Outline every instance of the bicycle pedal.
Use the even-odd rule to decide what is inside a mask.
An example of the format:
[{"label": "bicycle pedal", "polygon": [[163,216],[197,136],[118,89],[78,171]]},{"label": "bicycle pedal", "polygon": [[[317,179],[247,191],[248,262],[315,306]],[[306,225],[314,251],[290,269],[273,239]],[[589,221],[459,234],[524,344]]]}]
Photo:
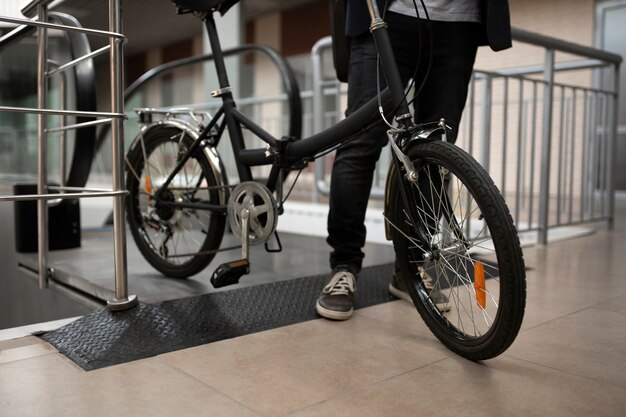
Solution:
[{"label": "bicycle pedal", "polygon": [[250,264],[247,258],[233,261],[221,264],[213,273],[210,281],[214,288],[220,288],[225,286],[237,284],[242,276],[250,272]]}]

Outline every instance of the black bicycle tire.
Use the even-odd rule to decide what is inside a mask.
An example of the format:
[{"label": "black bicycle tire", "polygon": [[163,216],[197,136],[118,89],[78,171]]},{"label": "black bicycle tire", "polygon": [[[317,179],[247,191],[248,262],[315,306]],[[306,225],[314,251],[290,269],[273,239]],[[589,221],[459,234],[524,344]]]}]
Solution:
[{"label": "black bicycle tire", "polygon": [[[467,153],[450,143],[431,140],[420,140],[410,144],[406,153],[412,161],[422,161],[439,164],[449,170],[460,180],[470,193],[480,208],[492,236],[499,272],[499,304],[497,314],[489,331],[477,338],[462,338],[459,331],[453,331],[434,304],[427,302],[423,292],[419,292],[413,287],[409,277],[411,265],[408,261],[408,239],[392,227],[392,238],[397,257],[397,262],[416,308],[425,323],[434,335],[448,348],[461,356],[471,360],[483,360],[495,357],[504,352],[513,342],[517,336],[524,316],[526,293],[525,270],[523,256],[518,237],[511,215],[501,194],[486,171]],[[391,195],[396,197],[396,203],[390,206],[390,218],[392,222],[397,222],[402,213],[403,204],[394,167],[388,173],[395,176],[390,188]]]},{"label": "black bicycle tire", "polygon": [[[186,262],[179,264],[171,264],[154,252],[150,245],[143,237],[141,230],[142,226],[141,213],[139,206],[139,194],[138,190],[139,184],[134,174],[142,172],[143,154],[141,146],[136,146],[129,151],[127,164],[132,164],[132,170],[127,166],[126,186],[129,193],[126,206],[127,218],[130,230],[137,247],[145,259],[157,270],[166,276],[178,279],[185,279],[202,271],[212,260],[215,256],[215,252],[220,246],[224,234],[227,216],[215,213],[211,217],[207,230],[205,239],[199,251],[203,253],[193,256]],[[170,141],[172,137],[180,137],[181,131],[177,128],[169,126],[160,126],[149,130],[142,136],[147,155],[160,144]],[[216,185],[217,182],[204,153],[199,150],[194,157],[198,162],[209,185]],[[183,140],[188,147],[194,141],[189,135],[185,135]],[[211,191],[216,198],[218,190]]]}]

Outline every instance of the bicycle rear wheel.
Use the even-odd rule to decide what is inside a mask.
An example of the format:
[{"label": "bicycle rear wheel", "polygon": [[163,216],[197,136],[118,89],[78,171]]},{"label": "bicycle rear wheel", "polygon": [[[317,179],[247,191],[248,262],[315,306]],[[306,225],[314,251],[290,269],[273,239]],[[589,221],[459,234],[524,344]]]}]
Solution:
[{"label": "bicycle rear wheel", "polygon": [[201,147],[185,163],[165,190],[161,189],[168,176],[173,172],[181,157],[194,141],[184,130],[171,126],[160,126],[148,130],[128,153],[126,185],[129,195],[127,202],[127,218],[132,235],[141,253],[152,266],[166,276],[183,279],[200,272],[210,263],[221,243],[225,227],[225,215],[202,209],[174,207],[158,204],[154,196],[160,193],[160,199],[167,202],[224,204],[227,193],[227,189],[218,187],[219,183]]},{"label": "bicycle rear wheel", "polygon": [[[388,190],[393,198],[389,203],[387,214],[397,258],[397,267],[419,313],[429,328],[442,343],[457,354],[472,360],[480,360],[492,358],[504,352],[516,338],[523,319],[526,288],[524,263],[517,233],[508,209],[496,186],[481,166],[467,153],[447,142],[423,140],[411,143],[407,154],[413,162],[418,177],[415,182],[408,181],[403,173],[401,185],[393,167],[389,174],[391,183]],[[404,187],[406,200],[402,197],[400,186]]]}]

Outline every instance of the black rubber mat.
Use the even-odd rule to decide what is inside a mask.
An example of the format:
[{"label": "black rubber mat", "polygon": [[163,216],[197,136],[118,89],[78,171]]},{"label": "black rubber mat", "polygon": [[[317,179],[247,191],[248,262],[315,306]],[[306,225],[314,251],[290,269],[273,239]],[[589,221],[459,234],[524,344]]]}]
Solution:
[{"label": "black rubber mat", "polygon": [[[112,313],[105,309],[85,316],[55,331],[46,333],[40,336],[85,370],[92,370],[148,357],[177,350],[297,323],[318,318],[314,308],[316,299],[328,276],[322,275],[267,284],[153,304],[142,304],[128,311]],[[364,268],[359,275],[358,290],[355,294],[355,308],[361,308],[386,302],[394,298],[388,294],[388,284],[393,272],[393,263]]]}]

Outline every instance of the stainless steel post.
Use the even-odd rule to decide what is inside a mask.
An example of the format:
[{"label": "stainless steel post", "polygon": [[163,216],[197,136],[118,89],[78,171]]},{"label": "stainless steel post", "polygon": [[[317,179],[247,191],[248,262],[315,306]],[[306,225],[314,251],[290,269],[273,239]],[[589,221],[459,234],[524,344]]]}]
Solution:
[{"label": "stainless steel post", "polygon": [[[109,309],[113,311],[126,310],[139,304],[136,295],[128,295],[126,244],[124,212],[124,195],[113,197],[114,247],[115,279],[115,298],[107,302]],[[123,113],[124,109],[123,96],[123,40],[111,37],[109,41],[110,47],[110,83],[111,113]],[[112,121],[111,131],[112,151],[112,185],[113,191],[119,191],[124,189],[123,154],[124,150],[123,141],[123,118],[115,117]],[[109,0],[109,28],[111,32],[121,33],[121,26],[122,0]]]},{"label": "stainless steel post", "polygon": [[548,241],[549,207],[550,190],[551,146],[552,116],[555,51],[552,49],[546,49],[545,58],[544,81],[544,102],[542,128],[542,148],[541,171],[540,198],[539,226],[538,243],[546,245]]},{"label": "stainless steel post", "polygon": [[609,230],[613,230],[615,221],[615,169],[617,152],[615,151],[617,142],[618,132],[618,121],[619,117],[618,108],[619,104],[620,72],[620,64],[613,64],[613,90],[612,101],[613,103],[609,128],[611,129],[609,143],[609,164],[608,171],[609,175],[608,192],[609,192],[608,199],[608,226]]},{"label": "stainless steel post", "polygon": [[482,130],[481,133],[480,154],[481,152],[480,161],[484,169],[488,172],[490,172],[490,156],[491,134],[492,101],[492,78],[489,74],[484,80],[483,88],[482,92],[483,96],[483,108],[481,126]]},{"label": "stainless steel post", "polygon": [[[312,99],[313,111],[313,133],[317,133],[323,130],[323,88],[322,50],[329,42],[319,41],[313,46],[311,55],[313,74],[313,95]],[[319,202],[319,191],[325,189],[325,158],[318,158],[314,164],[314,179],[315,183],[313,187],[313,202]]]},{"label": "stainless steel post", "polygon": [[[66,130],[62,129],[60,132],[59,144],[60,150],[60,161],[59,165],[60,175],[60,186],[63,187],[67,184],[65,183],[66,167],[66,163],[67,139]],[[66,109],[67,102],[66,79],[66,75],[63,71],[60,74],[60,105],[61,109]],[[67,120],[66,116],[61,116],[60,127],[65,127],[67,123]]]},{"label": "stainless steel post", "polygon": [[[48,205],[46,200],[37,200],[38,249],[38,266],[39,288],[42,289],[47,288],[48,272],[47,262],[48,258]],[[37,27],[38,68],[38,109],[44,109],[47,104],[47,28],[43,27]],[[37,194],[47,194],[47,145],[46,126],[47,118],[45,114],[38,114],[37,119],[37,130],[38,152],[37,160],[38,164],[38,171]],[[47,6],[43,1],[37,5],[38,19],[43,22],[47,22]]]},{"label": "stainless steel post", "polygon": [[[519,230],[521,221],[520,215],[521,211],[521,198],[522,188],[521,184],[522,170],[522,152],[523,138],[524,116],[524,86],[523,81],[520,77],[519,82],[518,112],[517,147],[517,157],[515,190],[515,216],[514,220]],[[530,229],[530,225],[528,225],[526,229]]]},{"label": "stainless steel post", "polygon": [[500,183],[501,194],[506,198],[506,193],[507,189],[506,182],[507,178],[506,174],[507,160],[508,127],[508,117],[509,95],[509,79],[505,77],[503,80],[504,84],[503,89],[503,117],[502,126],[503,124],[502,133],[502,144],[501,165],[502,169],[501,176],[501,185]]}]

